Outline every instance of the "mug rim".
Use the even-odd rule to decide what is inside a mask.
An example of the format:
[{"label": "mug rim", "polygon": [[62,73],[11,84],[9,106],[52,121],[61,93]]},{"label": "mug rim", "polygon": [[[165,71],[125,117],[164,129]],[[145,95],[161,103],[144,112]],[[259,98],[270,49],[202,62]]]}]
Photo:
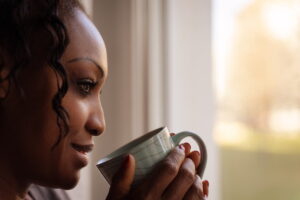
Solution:
[{"label": "mug rim", "polygon": [[167,127],[165,126],[158,128],[147,133],[131,141],[123,146],[120,147],[108,155],[101,159],[97,162],[96,166],[100,167],[103,166],[120,157],[126,155],[126,152],[128,152],[134,148],[136,148],[144,144],[147,140],[155,135],[156,135],[165,130],[167,130]]}]

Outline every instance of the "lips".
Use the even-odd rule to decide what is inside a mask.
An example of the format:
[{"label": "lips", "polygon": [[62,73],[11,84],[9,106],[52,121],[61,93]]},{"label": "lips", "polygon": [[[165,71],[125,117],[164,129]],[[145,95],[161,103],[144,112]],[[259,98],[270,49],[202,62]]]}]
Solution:
[{"label": "lips", "polygon": [[78,144],[74,143],[71,143],[72,148],[79,152],[83,154],[87,154],[87,153],[91,152],[94,146],[93,144],[85,145]]},{"label": "lips", "polygon": [[87,153],[91,152],[94,146],[93,144],[85,145],[75,143],[71,143],[71,146],[74,151],[75,165],[76,168],[79,169],[87,165],[89,160],[88,157]]}]

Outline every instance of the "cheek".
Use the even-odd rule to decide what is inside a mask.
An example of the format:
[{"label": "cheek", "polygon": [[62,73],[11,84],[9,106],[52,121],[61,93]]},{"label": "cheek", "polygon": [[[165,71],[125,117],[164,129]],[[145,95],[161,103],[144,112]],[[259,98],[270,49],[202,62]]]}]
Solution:
[{"label": "cheek", "polygon": [[46,109],[42,112],[37,113],[33,113],[31,116],[24,120],[21,127],[24,131],[22,135],[20,140],[23,145],[25,150],[30,151],[32,155],[37,154],[37,157],[46,157],[42,154],[46,154],[50,153],[53,146],[56,142],[59,137],[60,131],[57,123],[56,116],[51,107],[50,109]]},{"label": "cheek", "polygon": [[69,122],[69,126],[71,133],[75,131],[76,132],[82,131],[80,130],[83,129],[86,121],[88,117],[88,107],[84,100],[81,99],[77,96],[72,93],[72,91],[70,91],[70,94],[66,95],[64,99],[63,100],[63,105],[65,109],[66,109],[68,113],[70,118]]},{"label": "cheek", "polygon": [[36,104],[31,107],[29,105],[27,108],[26,113],[31,113],[25,119],[23,124],[24,124],[29,127],[28,128],[28,133],[26,134],[31,136],[31,139],[36,138],[33,140],[41,140],[40,143],[49,146],[53,145],[59,135],[59,127],[57,123],[57,115],[55,111],[53,110],[52,105],[52,98],[46,98],[48,99],[43,99],[39,101],[40,102]]},{"label": "cheek", "polygon": [[36,98],[31,98],[24,101],[15,105],[14,108],[8,109],[10,110],[9,119],[7,119],[9,129],[11,134],[16,140],[16,142],[20,142],[20,146],[26,145],[25,149],[26,148],[29,150],[36,148],[39,146],[49,147],[54,144],[56,139],[59,135],[59,129],[57,123],[57,118],[56,114],[52,108],[51,99],[43,98],[38,98],[36,94]]}]

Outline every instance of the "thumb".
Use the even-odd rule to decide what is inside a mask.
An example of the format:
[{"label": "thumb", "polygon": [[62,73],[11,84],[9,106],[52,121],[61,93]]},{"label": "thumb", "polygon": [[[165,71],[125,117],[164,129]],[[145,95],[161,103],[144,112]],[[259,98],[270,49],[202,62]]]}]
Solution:
[{"label": "thumb", "polygon": [[133,156],[131,155],[127,155],[124,160],[122,165],[113,178],[109,192],[107,199],[108,200],[120,200],[126,197],[130,191],[131,184],[132,184],[135,172],[135,160]]}]

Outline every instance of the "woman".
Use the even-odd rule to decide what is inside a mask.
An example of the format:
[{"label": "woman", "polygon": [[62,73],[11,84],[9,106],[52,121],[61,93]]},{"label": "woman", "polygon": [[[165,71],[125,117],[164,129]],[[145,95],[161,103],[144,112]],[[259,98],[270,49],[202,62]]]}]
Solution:
[{"label": "woman", "polygon": [[[108,71],[105,45],[100,34],[83,10],[77,0],[0,0],[0,109],[0,199],[52,199],[57,198],[68,199],[62,191],[58,192],[49,188],[71,189],[78,183],[80,169],[88,164],[87,153],[93,150],[93,137],[101,134],[105,129],[105,124],[103,110],[101,106],[100,96]],[[124,164],[115,177],[110,189],[107,199],[203,199],[208,193],[208,181],[202,181],[195,173],[195,168],[200,164],[200,157],[198,152],[190,152],[190,144],[183,144],[173,150],[154,172],[157,176],[150,176],[137,188],[133,190],[130,186],[134,175],[134,159],[131,155],[124,160]]]}]

